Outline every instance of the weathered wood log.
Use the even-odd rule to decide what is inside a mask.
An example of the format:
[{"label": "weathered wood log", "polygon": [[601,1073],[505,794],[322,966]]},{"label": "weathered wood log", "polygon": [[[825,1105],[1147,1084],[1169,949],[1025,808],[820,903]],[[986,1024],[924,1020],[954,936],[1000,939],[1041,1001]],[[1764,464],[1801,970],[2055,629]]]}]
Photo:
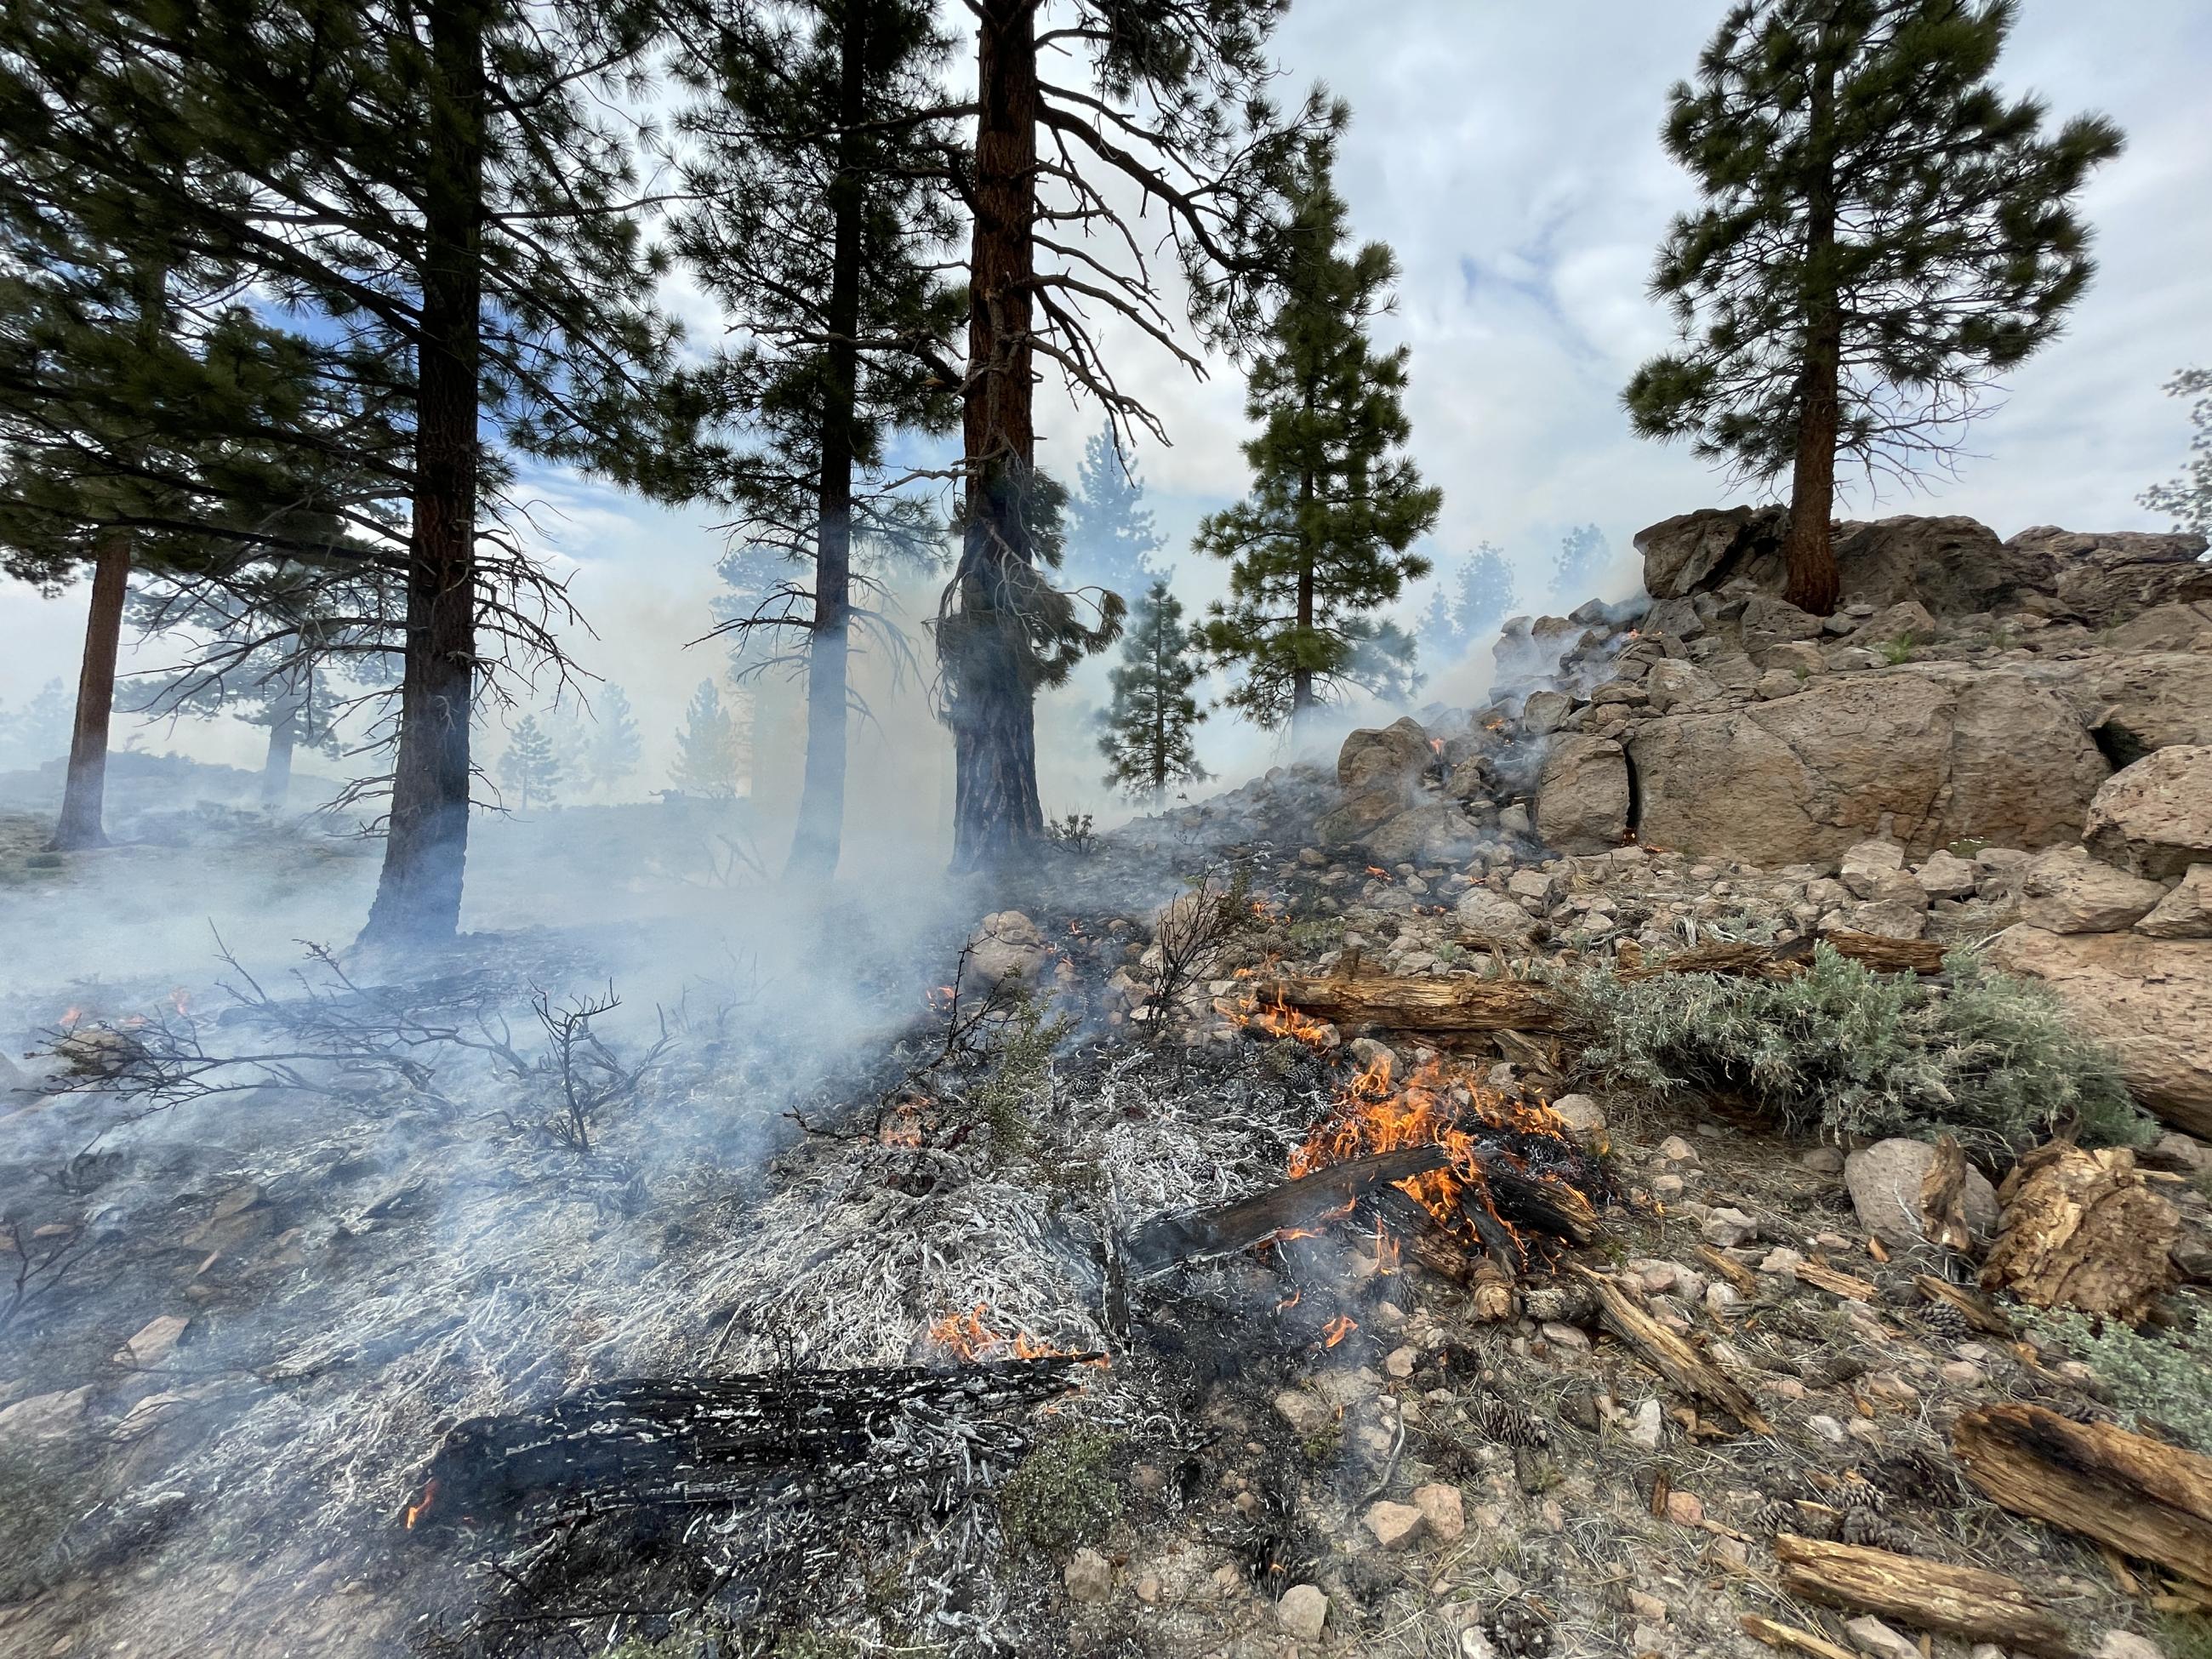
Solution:
[{"label": "weathered wood log", "polygon": [[2137,1322],[2179,1277],[2170,1251],[2180,1235],[2180,1217],[2172,1203],[2148,1186],[2127,1149],[2088,1152],[2062,1140],[2029,1152],[2007,1176],[1999,1194],[2003,1206],[2000,1233],[1984,1263],[1980,1280],[1984,1290],[2007,1290],[2033,1306],[2069,1308],[2094,1315]]},{"label": "weathered wood log", "polygon": [[1745,1632],[1771,1647],[1815,1656],[1814,1659],[1861,1659],[1854,1650],[1838,1645],[1813,1632],[1756,1614],[1743,1614],[1739,1622]]},{"label": "weathered wood log", "polygon": [[1153,1218],[1127,1234],[1122,1247],[1127,1273],[1139,1281],[1159,1277],[1182,1265],[1199,1263],[1234,1255],[1285,1231],[1316,1226],[1367,1193],[1444,1167],[1449,1158],[1444,1148],[1434,1145],[1408,1147],[1339,1164],[1224,1205]]},{"label": "weathered wood log", "polygon": [[996,1421],[1076,1388],[1075,1364],[1098,1355],[1071,1355],[934,1370],[918,1366],[799,1370],[691,1380],[629,1380],[586,1386],[534,1411],[468,1419],[453,1429],[436,1449],[404,1520],[409,1531],[508,1521],[544,1512],[677,1510],[702,1505],[832,1501],[907,1480],[961,1471],[979,1454],[1018,1455],[1025,1440],[1017,1425]]},{"label": "weathered wood log", "polygon": [[1879,1293],[1879,1287],[1870,1281],[1819,1262],[1808,1261],[1795,1265],[1793,1274],[1801,1282],[1843,1298],[1858,1302],[1872,1302]]},{"label": "weathered wood log", "polygon": [[2021,1581],[2002,1574],[1863,1547],[1827,1542],[1782,1532],[1773,1540],[1784,1590],[1794,1595],[1885,1616],[1972,1642],[1986,1642],[2050,1659],[2063,1659],[2074,1650],[2063,1625]]},{"label": "weathered wood log", "polygon": [[2075,1423],[2040,1407],[2005,1402],[1966,1412],[1953,1426],[1953,1449],[1969,1479],[2001,1507],[2087,1536],[2126,1556],[2155,1562],[2183,1577],[2212,1587],[2212,1459],[2110,1425]]},{"label": "weathered wood log", "polygon": [[1606,1328],[1634,1350],[1680,1391],[1720,1408],[1756,1433],[1771,1434],[1771,1426],[1760,1413],[1749,1393],[1647,1312],[1636,1295],[1614,1276],[1600,1274],[1577,1263],[1569,1262],[1568,1272],[1589,1285],[1596,1297],[1600,1319]]},{"label": "weathered wood log", "polygon": [[[1368,1025],[1422,1032],[1559,1031],[1565,1024],[1565,1000],[1558,988],[1540,981],[1467,976],[1338,975],[1316,978],[1288,976],[1254,981],[1250,993],[1257,1007],[1282,1006],[1343,1026]],[[1726,945],[1678,952],[1660,961],[1619,969],[1624,979],[1692,972],[1709,972],[1786,978],[1806,971],[1813,961],[1810,943],[1782,947]],[[1901,941],[1832,929],[1820,939],[1846,957],[1881,971],[1936,974],[1942,967],[1942,948],[1928,941]]]}]

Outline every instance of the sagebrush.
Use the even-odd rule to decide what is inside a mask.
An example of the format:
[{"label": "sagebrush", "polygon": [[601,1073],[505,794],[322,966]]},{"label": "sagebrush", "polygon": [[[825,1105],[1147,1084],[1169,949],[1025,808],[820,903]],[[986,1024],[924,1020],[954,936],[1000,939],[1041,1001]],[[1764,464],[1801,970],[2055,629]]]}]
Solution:
[{"label": "sagebrush", "polygon": [[2044,988],[1996,971],[1964,948],[1947,956],[1942,982],[1875,972],[1820,945],[1808,972],[1781,981],[1694,973],[1626,979],[1603,968],[1583,974],[1569,987],[1572,1015],[1586,1042],[1582,1063],[1595,1082],[1662,1097],[1705,1092],[1744,1100],[1779,1117],[1790,1130],[1834,1138],[1954,1135],[1977,1153],[2001,1160],[2055,1132],[2070,1132],[2086,1144],[2144,1145],[2157,1129],[2132,1103],[2109,1054],[2068,1029],[2056,1000]]},{"label": "sagebrush", "polygon": [[2139,1332],[2118,1322],[2096,1322],[2070,1310],[2055,1310],[2034,1316],[2032,1328],[2039,1346],[2056,1343],[2090,1366],[2111,1393],[2112,1403],[2139,1426],[2174,1439],[2202,1453],[2212,1455],[2212,1324],[2194,1316],[2168,1329]]},{"label": "sagebrush", "polygon": [[1041,1439],[1000,1491],[998,1504],[1002,1528],[1010,1544],[1060,1559],[1103,1537],[1121,1516],[1121,1496],[1109,1467],[1117,1443],[1109,1433],[1072,1423]]}]

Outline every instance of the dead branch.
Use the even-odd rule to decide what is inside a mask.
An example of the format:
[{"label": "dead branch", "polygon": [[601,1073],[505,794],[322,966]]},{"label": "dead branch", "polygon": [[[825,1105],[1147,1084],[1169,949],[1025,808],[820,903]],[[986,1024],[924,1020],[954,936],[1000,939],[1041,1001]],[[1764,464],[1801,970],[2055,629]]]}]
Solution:
[{"label": "dead branch", "polygon": [[1721,1408],[1755,1433],[1771,1434],[1771,1426],[1758,1409],[1749,1393],[1645,1311],[1636,1294],[1615,1276],[1597,1273],[1577,1262],[1567,1263],[1567,1271],[1589,1285],[1597,1298],[1600,1318],[1607,1328],[1629,1346],[1680,1391]]},{"label": "dead branch", "polygon": [[1972,1642],[1990,1642],[2009,1650],[2061,1659],[2074,1651],[2066,1632],[2048,1607],[2019,1580],[1999,1573],[1853,1545],[1826,1542],[1783,1532],[1774,1540],[1783,1588],[1794,1595],[1880,1614]]}]

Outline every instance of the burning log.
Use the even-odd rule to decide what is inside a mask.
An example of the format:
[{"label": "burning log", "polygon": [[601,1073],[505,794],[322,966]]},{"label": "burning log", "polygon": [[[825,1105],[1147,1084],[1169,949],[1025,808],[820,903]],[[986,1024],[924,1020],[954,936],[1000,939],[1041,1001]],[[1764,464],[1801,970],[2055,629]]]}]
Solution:
[{"label": "burning log", "polygon": [[1074,1366],[1097,1355],[1070,1355],[936,1370],[917,1366],[798,1370],[701,1380],[628,1380],[585,1387],[535,1412],[472,1419],[453,1428],[431,1459],[418,1495],[404,1513],[407,1528],[510,1522],[544,1512],[668,1510],[736,1503],[810,1504],[833,1501],[902,1480],[959,1473],[994,1450],[1014,1456],[1024,1443],[1018,1427],[996,1421],[1075,1389]]},{"label": "burning log", "polygon": [[[1262,1019],[1295,1015],[1344,1026],[1363,1025],[1425,1033],[1557,1032],[1565,1027],[1565,1000],[1558,988],[1534,981],[1455,976],[1330,976],[1320,978],[1285,977],[1255,981],[1251,990]],[[1776,947],[1729,944],[1678,952],[1658,963],[1620,969],[1624,979],[1699,972],[1787,978],[1803,972],[1812,965],[1811,941]],[[1942,949],[1932,942],[1896,940],[1832,929],[1820,939],[1847,957],[1877,970],[1932,975],[1942,971]]]},{"label": "burning log", "polygon": [[1445,1147],[1432,1145],[1407,1147],[1334,1165],[1222,1206],[1158,1217],[1145,1223],[1123,1241],[1122,1252],[1130,1277],[1139,1281],[1160,1277],[1178,1267],[1226,1257],[1281,1235],[1316,1229],[1349,1212],[1357,1199],[1401,1180],[1443,1168],[1449,1160]]},{"label": "burning log", "polygon": [[2075,1423],[2040,1407],[2004,1402],[1962,1414],[1953,1429],[1953,1448],[1971,1481],[2006,1510],[2086,1535],[2126,1557],[2154,1561],[2201,1585],[2212,1586],[2212,1459],[2104,1423]]},{"label": "burning log", "polygon": [[1990,1642],[2008,1650],[2060,1659],[2074,1651],[2063,1626],[2020,1580],[2005,1575],[1869,1547],[1822,1541],[1783,1532],[1774,1539],[1783,1589],[1795,1595],[1883,1615],[1974,1643]]}]

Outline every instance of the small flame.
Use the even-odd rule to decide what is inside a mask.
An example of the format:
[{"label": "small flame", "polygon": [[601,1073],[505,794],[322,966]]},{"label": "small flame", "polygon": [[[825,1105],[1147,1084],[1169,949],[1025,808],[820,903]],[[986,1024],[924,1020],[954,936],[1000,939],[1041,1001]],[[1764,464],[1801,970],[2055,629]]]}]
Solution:
[{"label": "small flame", "polygon": [[1444,744],[1441,738],[1431,738],[1429,741],[1433,752],[1440,757],[1444,752]]},{"label": "small flame", "polygon": [[81,1007],[72,1006],[64,1012],[60,1019],[59,1025],[65,1030],[73,1029],[84,1017]]},{"label": "small flame", "polygon": [[1027,1360],[1054,1357],[1066,1352],[1040,1342],[1025,1333],[1018,1331],[1011,1338],[993,1329],[987,1321],[992,1311],[987,1303],[978,1302],[966,1313],[949,1313],[933,1322],[927,1330],[927,1340],[951,1356],[965,1363],[1007,1358]]},{"label": "small flame", "polygon": [[1303,1292],[1302,1287],[1293,1289],[1290,1296],[1279,1302],[1275,1311],[1279,1315],[1297,1306],[1302,1299]]},{"label": "small flame", "polygon": [[1323,1328],[1324,1347],[1332,1349],[1338,1346],[1344,1339],[1358,1328],[1358,1323],[1341,1313],[1330,1320]]},{"label": "small flame", "polygon": [[404,1528],[412,1531],[419,1519],[431,1509],[437,1497],[440,1484],[437,1477],[433,1477],[426,1482],[418,1502],[407,1505],[404,1518]]},{"label": "small flame", "polygon": [[1365,868],[1368,874],[1381,880],[1388,882],[1393,879],[1391,873],[1387,870],[1370,864]]},{"label": "small flame", "polygon": [[189,996],[185,988],[179,987],[173,989],[168,999],[179,1017],[185,1017],[189,1015]]}]

